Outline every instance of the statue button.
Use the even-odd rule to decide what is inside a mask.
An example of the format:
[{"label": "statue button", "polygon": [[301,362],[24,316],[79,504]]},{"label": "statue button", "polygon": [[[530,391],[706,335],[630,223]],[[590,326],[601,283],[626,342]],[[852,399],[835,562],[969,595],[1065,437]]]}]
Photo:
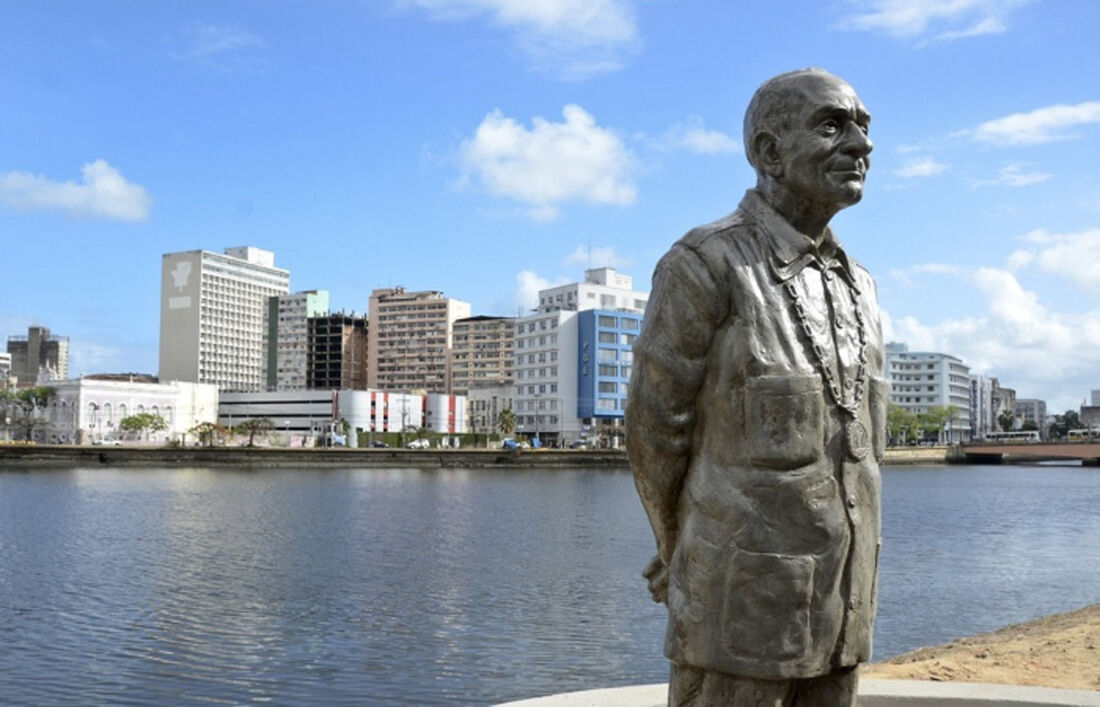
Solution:
[{"label": "statue button", "polygon": [[848,607],[849,609],[854,611],[856,608],[858,604],[857,600],[855,598],[851,598],[848,603]]},{"label": "statue button", "polygon": [[855,508],[857,504],[856,499],[854,495],[850,495],[847,499],[847,504],[849,508]]}]

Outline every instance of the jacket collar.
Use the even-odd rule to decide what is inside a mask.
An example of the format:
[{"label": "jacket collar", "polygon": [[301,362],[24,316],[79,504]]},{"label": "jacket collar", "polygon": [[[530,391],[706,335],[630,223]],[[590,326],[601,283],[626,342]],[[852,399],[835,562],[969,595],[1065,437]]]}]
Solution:
[{"label": "jacket collar", "polygon": [[826,227],[824,241],[816,248],[811,238],[797,230],[772,208],[756,189],[748,189],[738,208],[750,215],[756,223],[760,232],[765,236],[766,245],[771,251],[771,269],[780,282],[785,282],[795,276],[811,263],[816,263],[822,271],[837,271],[858,294],[859,290],[848,258],[830,228]]}]

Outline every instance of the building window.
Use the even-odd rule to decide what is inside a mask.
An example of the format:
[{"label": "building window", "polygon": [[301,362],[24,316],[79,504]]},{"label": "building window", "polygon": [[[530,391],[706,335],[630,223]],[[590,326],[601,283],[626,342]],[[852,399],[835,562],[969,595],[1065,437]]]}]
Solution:
[{"label": "building window", "polygon": [[614,344],[617,342],[617,336],[614,332],[606,331],[602,331],[598,333],[598,337],[599,343],[603,343]]},{"label": "building window", "polygon": [[618,351],[614,349],[598,348],[598,360],[602,362],[606,361],[609,362],[618,360]]},{"label": "building window", "polygon": [[616,317],[603,315],[598,316],[598,323],[599,327],[608,328],[615,328],[617,325],[617,321]]},{"label": "building window", "polygon": [[601,393],[612,394],[616,394],[618,391],[618,384],[614,382],[599,382],[598,387],[598,391]]}]

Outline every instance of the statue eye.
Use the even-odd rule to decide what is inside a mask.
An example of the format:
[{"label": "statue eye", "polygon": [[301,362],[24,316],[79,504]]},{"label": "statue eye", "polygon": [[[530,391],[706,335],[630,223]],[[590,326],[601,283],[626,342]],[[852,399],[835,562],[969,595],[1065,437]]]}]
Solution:
[{"label": "statue eye", "polygon": [[820,129],[823,134],[830,135],[837,134],[840,130],[840,126],[837,120],[833,118],[830,118],[823,121],[820,125]]}]

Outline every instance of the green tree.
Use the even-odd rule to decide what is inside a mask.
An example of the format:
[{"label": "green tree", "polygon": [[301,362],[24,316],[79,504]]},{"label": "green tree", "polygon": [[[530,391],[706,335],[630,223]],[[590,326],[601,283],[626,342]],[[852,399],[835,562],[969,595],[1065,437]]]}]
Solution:
[{"label": "green tree", "polygon": [[16,391],[0,390],[0,405],[4,410],[2,416],[4,420],[10,420],[11,426],[15,428],[20,436],[27,441],[33,440],[35,430],[45,427],[49,424],[49,418],[44,414],[48,407],[50,402],[56,393],[56,389],[50,386],[37,386]]},{"label": "green tree", "polygon": [[1069,430],[1076,429],[1081,429],[1085,427],[1081,420],[1078,412],[1073,410],[1068,410],[1061,415],[1055,415],[1054,419],[1048,429],[1050,438],[1067,438]]},{"label": "green tree", "polygon": [[1003,432],[1010,432],[1014,427],[1016,418],[1013,411],[1005,409],[997,417],[997,421]]},{"label": "green tree", "polygon": [[889,403],[887,411],[887,428],[889,440],[893,443],[904,445],[911,441],[919,438],[921,427],[917,415],[897,404]]},{"label": "green tree", "polygon": [[212,447],[217,442],[224,438],[228,431],[225,427],[215,423],[206,421],[208,422],[201,422],[189,429],[189,433],[195,436],[203,446]]},{"label": "green tree", "polygon": [[516,417],[514,412],[509,408],[503,408],[498,415],[497,425],[501,432],[506,435],[514,432],[516,425]]},{"label": "green tree", "polygon": [[247,434],[248,438],[247,447],[254,447],[254,441],[256,437],[266,438],[275,428],[274,422],[268,418],[253,418],[245,421],[236,426],[234,431],[241,434]]},{"label": "green tree", "polygon": [[163,431],[168,428],[167,422],[158,414],[142,412],[122,418],[119,422],[119,426],[123,431],[132,433],[140,437],[144,437],[147,432],[152,433]]},{"label": "green tree", "polygon": [[941,433],[948,422],[955,419],[957,408],[950,406],[935,406],[917,415],[919,426],[925,437],[935,437],[938,441]]}]

